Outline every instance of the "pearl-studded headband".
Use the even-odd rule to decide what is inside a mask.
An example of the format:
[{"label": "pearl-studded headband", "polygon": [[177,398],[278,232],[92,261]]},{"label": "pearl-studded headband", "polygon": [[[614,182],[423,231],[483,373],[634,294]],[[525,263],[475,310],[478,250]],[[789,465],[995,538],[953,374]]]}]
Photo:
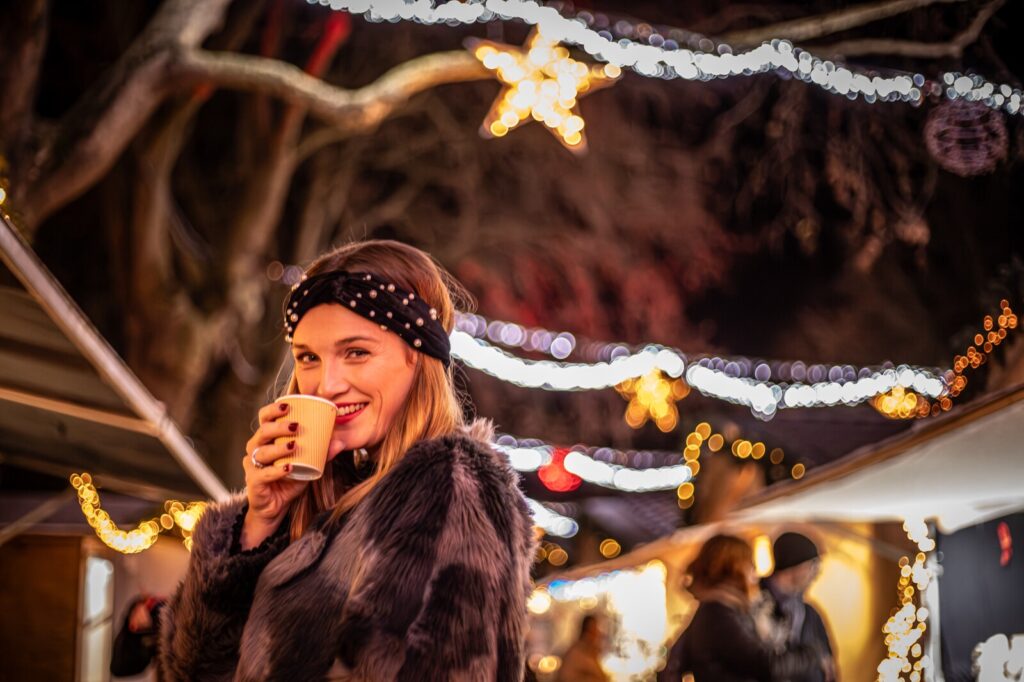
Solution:
[{"label": "pearl-studded headband", "polygon": [[447,367],[450,363],[450,339],[438,319],[438,312],[413,292],[404,290],[369,273],[362,272],[330,271],[306,277],[292,287],[284,314],[285,340],[291,343],[298,323],[309,310],[320,304],[337,303],[371,321],[379,324],[382,330],[391,331],[416,350],[440,360]]}]

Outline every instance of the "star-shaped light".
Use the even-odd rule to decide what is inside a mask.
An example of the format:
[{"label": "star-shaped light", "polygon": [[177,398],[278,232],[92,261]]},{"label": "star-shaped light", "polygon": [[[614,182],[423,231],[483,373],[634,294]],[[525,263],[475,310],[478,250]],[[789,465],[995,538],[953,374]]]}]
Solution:
[{"label": "star-shaped light", "polygon": [[567,49],[534,30],[523,48],[483,40],[473,41],[471,47],[473,53],[505,86],[492,106],[482,125],[481,132],[485,137],[501,137],[519,125],[532,119],[542,122],[571,152],[585,151],[584,121],[578,110],[578,97],[614,83],[622,74],[616,65],[589,65],[571,58]]}]

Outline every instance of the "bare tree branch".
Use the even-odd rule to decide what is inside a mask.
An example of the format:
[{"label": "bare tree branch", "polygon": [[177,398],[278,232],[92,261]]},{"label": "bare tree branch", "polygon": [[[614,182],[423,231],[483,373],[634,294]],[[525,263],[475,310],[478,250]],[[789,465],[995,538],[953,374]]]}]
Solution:
[{"label": "bare tree branch", "polygon": [[124,149],[167,94],[166,70],[174,51],[198,45],[220,25],[230,0],[166,0],[140,36],[95,86],[89,90],[63,118],[52,135],[44,143],[27,170],[19,173],[18,183],[12,182],[12,201],[20,207],[26,229],[32,230],[41,219],[79,195],[103,177]]},{"label": "bare tree branch", "polygon": [[272,95],[307,108],[311,114],[330,123],[339,129],[366,132],[372,130],[398,107],[419,92],[444,84],[488,79],[492,75],[468,52],[457,51],[437,53],[410,60],[390,70],[373,83],[355,90],[338,88],[305,73],[297,67],[280,61],[245,55],[186,49],[178,58],[173,71],[187,83],[209,82],[218,86]]},{"label": "bare tree branch", "polygon": [[1004,3],[1005,0],[994,0],[983,7],[965,30],[958,34],[950,41],[938,43],[925,43],[894,39],[862,39],[843,41],[830,45],[814,48],[818,56],[847,57],[876,54],[896,55],[917,58],[960,58],[965,48],[976,41],[985,25]]},{"label": "bare tree branch", "polygon": [[0,58],[0,90],[4,95],[4,102],[0,110],[0,157],[7,155],[19,155],[24,150],[17,148],[27,142],[27,132],[31,125],[33,103],[37,87],[37,82],[48,33],[46,0],[32,0],[13,4],[3,10],[4,20],[0,24],[0,44],[3,48]]},{"label": "bare tree branch", "polygon": [[962,2],[966,0],[883,0],[878,2],[856,6],[821,15],[802,18],[747,30],[731,32],[717,37],[723,42],[733,47],[751,47],[774,38],[784,38],[796,42],[804,42],[843,31],[938,3]]}]

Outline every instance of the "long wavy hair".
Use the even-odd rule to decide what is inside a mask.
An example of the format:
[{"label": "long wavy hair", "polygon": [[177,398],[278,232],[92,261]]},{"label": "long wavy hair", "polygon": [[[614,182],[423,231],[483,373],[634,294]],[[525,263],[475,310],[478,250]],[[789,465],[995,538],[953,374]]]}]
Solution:
[{"label": "long wavy hair", "polygon": [[[374,471],[366,480],[354,481],[340,473],[338,467],[327,465],[322,477],[312,483],[292,502],[290,532],[293,540],[302,536],[319,512],[333,508],[329,523],[334,523],[366,497],[389,471],[394,468],[412,445],[418,441],[447,435],[464,425],[463,403],[455,387],[453,363],[446,369],[440,360],[421,353],[415,368],[411,390],[380,445]],[[448,334],[453,330],[456,308],[467,310],[473,306],[472,297],[451,275],[430,256],[417,248],[392,240],[369,240],[344,245],[317,258],[306,270],[307,275],[339,270],[370,273],[414,293],[437,310],[439,321]],[[298,393],[298,384],[293,370],[282,394]]]}]

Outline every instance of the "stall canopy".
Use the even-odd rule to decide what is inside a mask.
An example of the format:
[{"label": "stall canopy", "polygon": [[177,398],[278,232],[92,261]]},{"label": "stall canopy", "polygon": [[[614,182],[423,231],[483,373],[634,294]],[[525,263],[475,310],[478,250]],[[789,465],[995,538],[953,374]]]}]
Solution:
[{"label": "stall canopy", "polygon": [[0,462],[10,467],[63,477],[74,471],[88,470],[108,487],[148,497],[165,496],[224,499],[228,493],[223,485],[168,416],[162,404],[153,397],[80,310],[7,219],[0,212],[0,255],[6,268],[0,268],[0,310],[4,311],[0,332]]},{"label": "stall canopy", "polygon": [[936,520],[940,530],[947,533],[1024,509],[1024,385],[986,397],[937,419],[923,421],[898,436],[858,450],[836,462],[810,471],[802,480],[775,486],[749,500],[736,515],[737,520],[764,522],[789,521],[901,521],[907,519]]}]

